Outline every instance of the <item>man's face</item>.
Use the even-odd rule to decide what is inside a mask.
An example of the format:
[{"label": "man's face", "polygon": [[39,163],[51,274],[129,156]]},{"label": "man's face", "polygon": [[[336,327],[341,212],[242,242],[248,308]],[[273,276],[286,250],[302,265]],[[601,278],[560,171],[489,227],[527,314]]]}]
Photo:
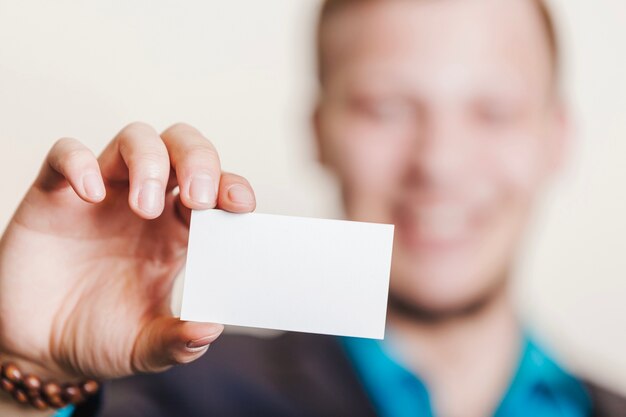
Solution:
[{"label": "man's face", "polygon": [[503,286],[531,204],[561,154],[563,125],[554,96],[550,53],[537,9],[530,0],[398,0],[365,2],[347,7],[331,17],[324,32],[326,61],[324,85],[316,122],[322,160],[339,176],[349,219],[396,224],[391,290],[396,297],[430,314],[448,313],[470,307]]}]

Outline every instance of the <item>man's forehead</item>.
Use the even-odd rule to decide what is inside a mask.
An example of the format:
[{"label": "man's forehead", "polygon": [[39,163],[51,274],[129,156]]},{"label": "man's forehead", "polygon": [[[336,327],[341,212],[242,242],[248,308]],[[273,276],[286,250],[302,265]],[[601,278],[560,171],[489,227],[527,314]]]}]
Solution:
[{"label": "man's forehead", "polygon": [[373,0],[353,2],[331,16],[322,31],[323,66],[337,66],[357,56],[382,54],[386,57],[413,55],[422,59],[421,65],[426,65],[438,59],[450,59],[457,63],[498,59],[512,65],[546,66],[545,70],[550,73],[550,51],[538,9],[533,4],[534,0]]}]

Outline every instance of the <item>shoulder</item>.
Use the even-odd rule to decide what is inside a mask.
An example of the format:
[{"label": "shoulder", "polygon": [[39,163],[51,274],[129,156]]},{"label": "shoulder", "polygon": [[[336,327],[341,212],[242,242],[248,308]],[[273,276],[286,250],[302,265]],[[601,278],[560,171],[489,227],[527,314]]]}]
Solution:
[{"label": "shoulder", "polygon": [[626,397],[623,396],[609,389],[589,381],[584,381],[584,384],[591,398],[593,406],[593,416],[598,417],[617,417],[626,416]]},{"label": "shoulder", "polygon": [[264,415],[284,416],[301,415],[305,409],[315,415],[348,415],[356,408],[365,409],[369,404],[340,345],[335,337],[294,333],[284,333],[275,337],[256,337],[248,335],[225,334],[216,341],[201,359],[191,364],[175,367],[164,373],[155,375],[139,375],[106,384],[98,416],[104,417],[121,415],[130,416],[208,415],[227,415],[231,416]]}]

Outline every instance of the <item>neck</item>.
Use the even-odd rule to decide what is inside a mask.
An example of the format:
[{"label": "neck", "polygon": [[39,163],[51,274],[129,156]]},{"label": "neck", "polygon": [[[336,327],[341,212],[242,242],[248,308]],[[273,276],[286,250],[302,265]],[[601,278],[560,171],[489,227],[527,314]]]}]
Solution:
[{"label": "neck", "polygon": [[483,416],[494,412],[506,390],[516,369],[521,349],[521,330],[513,311],[512,304],[507,294],[506,288],[502,288],[480,306],[438,319],[433,315],[424,317],[407,313],[405,309],[390,306],[388,317],[392,346],[409,368],[422,378],[428,387],[436,414],[448,416]]}]

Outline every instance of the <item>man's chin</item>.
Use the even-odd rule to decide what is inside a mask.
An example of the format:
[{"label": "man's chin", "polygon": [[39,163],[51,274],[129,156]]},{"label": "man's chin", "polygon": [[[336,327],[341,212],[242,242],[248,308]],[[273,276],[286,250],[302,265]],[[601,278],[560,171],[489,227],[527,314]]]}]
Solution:
[{"label": "man's chin", "polygon": [[389,309],[395,313],[416,320],[426,322],[436,322],[473,315],[483,310],[494,301],[506,293],[506,280],[500,280],[487,288],[474,294],[466,294],[454,297],[449,294],[435,294],[426,292],[391,290],[389,297]]}]

